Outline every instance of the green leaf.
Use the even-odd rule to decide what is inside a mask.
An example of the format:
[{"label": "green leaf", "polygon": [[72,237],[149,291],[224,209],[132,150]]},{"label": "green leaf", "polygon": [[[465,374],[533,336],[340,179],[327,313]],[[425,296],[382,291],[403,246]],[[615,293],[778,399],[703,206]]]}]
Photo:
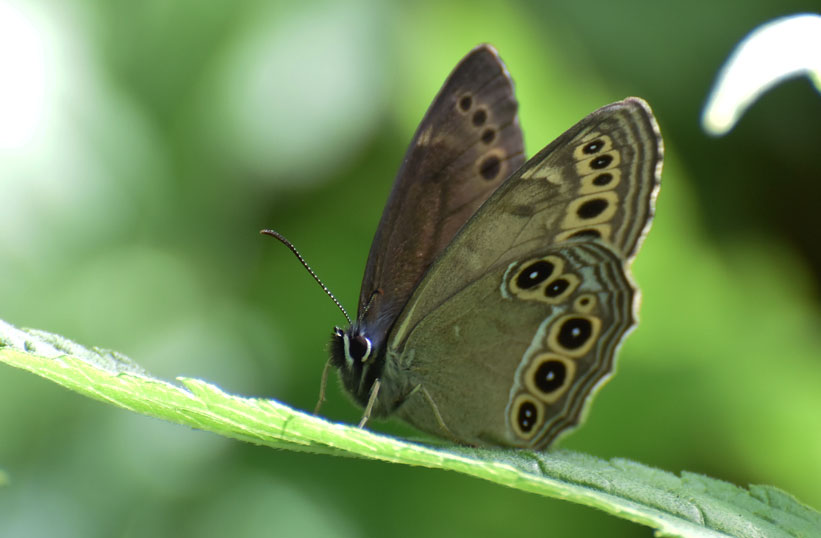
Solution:
[{"label": "green leaf", "polygon": [[780,490],[766,486],[750,486],[749,491],[719,480],[686,472],[679,476],[624,459],[603,460],[589,455],[566,451],[536,453],[527,451],[458,447],[434,448],[381,435],[360,428],[331,422],[296,410],[274,400],[231,395],[200,379],[178,378],[181,386],[152,377],[128,358],[114,352],[83,347],[65,338],[41,331],[20,330],[0,320],[0,362],[29,371],[82,394],[136,412],[253,443],[284,449],[371,459],[451,470],[517,489],[594,507],[619,517],[653,527],[663,536],[753,536],[784,537],[821,535],[821,515]]}]

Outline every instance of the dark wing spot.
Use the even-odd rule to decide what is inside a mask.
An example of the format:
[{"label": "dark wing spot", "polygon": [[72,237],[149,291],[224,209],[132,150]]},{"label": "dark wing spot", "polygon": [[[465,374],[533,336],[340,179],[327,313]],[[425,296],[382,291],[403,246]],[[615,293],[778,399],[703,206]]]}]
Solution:
[{"label": "dark wing spot", "polygon": [[495,138],[496,134],[494,129],[490,128],[488,128],[482,133],[481,140],[486,144],[490,144]]},{"label": "dark wing spot", "polygon": [[536,387],[545,394],[549,394],[561,388],[565,383],[567,375],[567,370],[565,364],[558,360],[546,360],[540,364],[534,374],[534,382]]},{"label": "dark wing spot", "polygon": [[492,180],[496,178],[501,171],[501,162],[497,156],[492,155],[485,158],[479,165],[479,171],[482,177],[487,180]]},{"label": "dark wing spot", "polygon": [[466,112],[467,111],[471,108],[472,104],[472,97],[469,95],[464,95],[459,101],[459,106],[461,110]]},{"label": "dark wing spot", "polygon": [[587,297],[583,297],[585,298],[580,299],[579,304],[582,306],[586,306],[590,303],[590,299]]},{"label": "dark wing spot", "polygon": [[602,155],[592,160],[590,164],[591,168],[596,169],[602,169],[608,167],[613,160],[612,155]]},{"label": "dark wing spot", "polygon": [[517,420],[520,430],[525,433],[529,433],[538,422],[538,409],[535,404],[529,401],[525,401],[520,404],[517,415]]},{"label": "dark wing spot", "polygon": [[516,285],[521,289],[526,289],[531,288],[547,280],[554,271],[554,264],[544,260],[539,260],[522,269],[516,278]]},{"label": "dark wing spot", "polygon": [[560,278],[555,280],[548,285],[545,290],[545,296],[553,298],[561,295],[569,287],[569,283],[565,278]]},{"label": "dark wing spot", "polygon": [[584,229],[570,235],[569,238],[601,238],[601,234],[598,230],[592,229]]},{"label": "dark wing spot", "polygon": [[598,152],[602,149],[604,145],[602,141],[597,139],[597,140],[591,142],[584,146],[582,150],[584,154],[593,154]]},{"label": "dark wing spot", "polygon": [[586,343],[592,334],[592,324],[587,318],[569,318],[564,321],[559,331],[557,340],[560,345],[566,349],[573,350],[580,348]]},{"label": "dark wing spot", "polygon": [[487,112],[483,109],[478,109],[473,115],[472,121],[475,126],[480,126],[484,124],[487,119]]},{"label": "dark wing spot", "polygon": [[579,206],[576,212],[579,217],[583,219],[590,219],[596,217],[606,210],[609,204],[607,200],[600,198],[594,198],[596,199],[588,200]]},{"label": "dark wing spot", "polygon": [[605,186],[611,182],[613,178],[612,174],[608,173],[602,173],[593,179],[592,183],[597,186]]}]

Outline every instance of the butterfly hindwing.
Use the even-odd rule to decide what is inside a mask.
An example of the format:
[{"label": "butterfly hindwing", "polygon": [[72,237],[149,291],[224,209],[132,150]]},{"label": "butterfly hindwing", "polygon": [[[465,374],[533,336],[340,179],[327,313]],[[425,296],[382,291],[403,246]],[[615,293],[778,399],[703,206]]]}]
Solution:
[{"label": "butterfly hindwing", "polygon": [[[544,447],[560,433],[578,422],[592,390],[610,374],[616,347],[635,321],[633,309],[634,291],[624,271],[620,256],[598,241],[586,242],[574,240],[557,247],[541,247],[515,252],[454,295],[423,319],[396,351],[395,361],[388,360],[404,383],[403,392],[409,395],[397,410],[400,416],[422,430],[475,445],[489,444],[536,448]],[[385,373],[386,380],[393,372],[388,368]]]}]

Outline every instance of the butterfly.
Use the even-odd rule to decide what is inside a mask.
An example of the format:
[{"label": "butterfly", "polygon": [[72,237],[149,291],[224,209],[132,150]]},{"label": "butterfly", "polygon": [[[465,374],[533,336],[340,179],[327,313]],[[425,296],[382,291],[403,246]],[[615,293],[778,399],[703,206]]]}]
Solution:
[{"label": "butterfly", "polygon": [[512,80],[494,48],[481,44],[462,59],[451,73],[422,120],[405,155],[378,225],[365,269],[356,318],[347,329],[334,328],[323,383],[329,366],[337,368],[345,388],[365,410],[362,423],[372,417],[398,416],[420,430],[464,444],[542,449],[579,421],[592,394],[612,372],[616,350],[637,321],[638,293],[628,269],[652,220],[660,179],[663,149],[660,132],[650,108],[642,99],[630,98],[597,109],[526,162]]}]

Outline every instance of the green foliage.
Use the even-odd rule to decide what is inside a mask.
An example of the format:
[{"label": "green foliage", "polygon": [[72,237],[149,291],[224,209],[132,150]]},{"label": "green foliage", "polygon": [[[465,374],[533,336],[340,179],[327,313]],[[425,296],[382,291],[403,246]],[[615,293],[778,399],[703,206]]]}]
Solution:
[{"label": "green foliage", "polygon": [[477,449],[458,447],[433,448],[400,440],[347,425],[332,423],[296,410],[274,400],[241,397],[225,393],[216,386],[197,379],[179,378],[180,386],[149,376],[125,356],[108,351],[87,349],[62,337],[41,331],[22,331],[0,321],[1,338],[0,361],[29,371],[89,397],[136,412],[248,442],[280,449],[365,458],[455,471],[520,490],[583,504],[656,529],[663,536],[720,536],[724,533],[740,537],[771,537],[810,536],[821,532],[821,515],[773,486],[751,486],[748,491],[726,482],[692,473],[683,473],[681,477],[628,460],[616,459],[608,461],[572,451],[537,453],[525,451]]},{"label": "green foliage", "polygon": [[[816,10],[804,0],[663,3],[647,0],[574,2],[451,0],[440,2],[351,1],[251,2],[177,0],[54,2],[0,2],[0,317],[125,352],[161,380],[181,375],[212,381],[229,393],[273,397],[303,410],[314,407],[330,329],[343,319],[283,247],[257,235],[262,227],[286,233],[349,310],[354,309],[370,242],[404,151],[429,102],[456,61],[481,41],[496,46],[515,80],[527,154],[531,155],[593,109],[633,94],[650,102],[665,137],[665,166],[655,223],[633,267],[642,295],[639,326],[621,349],[615,377],[599,393],[582,428],[562,440],[560,447],[615,462],[619,456],[676,472],[686,469],[739,484],[771,483],[816,508],[821,507],[821,428],[815,427],[821,403],[821,317],[817,203],[821,196],[819,94],[806,78],[790,79],[762,95],[726,138],[706,137],[697,121],[714,79],[736,44],[754,28],[778,16]],[[651,530],[584,506],[536,496],[457,473],[260,447],[99,405],[19,369],[1,366],[0,376],[0,463],[11,484],[0,489],[0,536],[45,537],[163,536],[209,538],[232,536],[371,536],[647,536]],[[361,414],[331,382],[322,414],[335,422],[356,423]],[[394,421],[369,424],[369,429],[409,436],[408,430]],[[103,353],[105,370],[128,369],[123,356]],[[30,333],[12,349],[46,353]],[[67,355],[83,354],[65,341]]]}]

